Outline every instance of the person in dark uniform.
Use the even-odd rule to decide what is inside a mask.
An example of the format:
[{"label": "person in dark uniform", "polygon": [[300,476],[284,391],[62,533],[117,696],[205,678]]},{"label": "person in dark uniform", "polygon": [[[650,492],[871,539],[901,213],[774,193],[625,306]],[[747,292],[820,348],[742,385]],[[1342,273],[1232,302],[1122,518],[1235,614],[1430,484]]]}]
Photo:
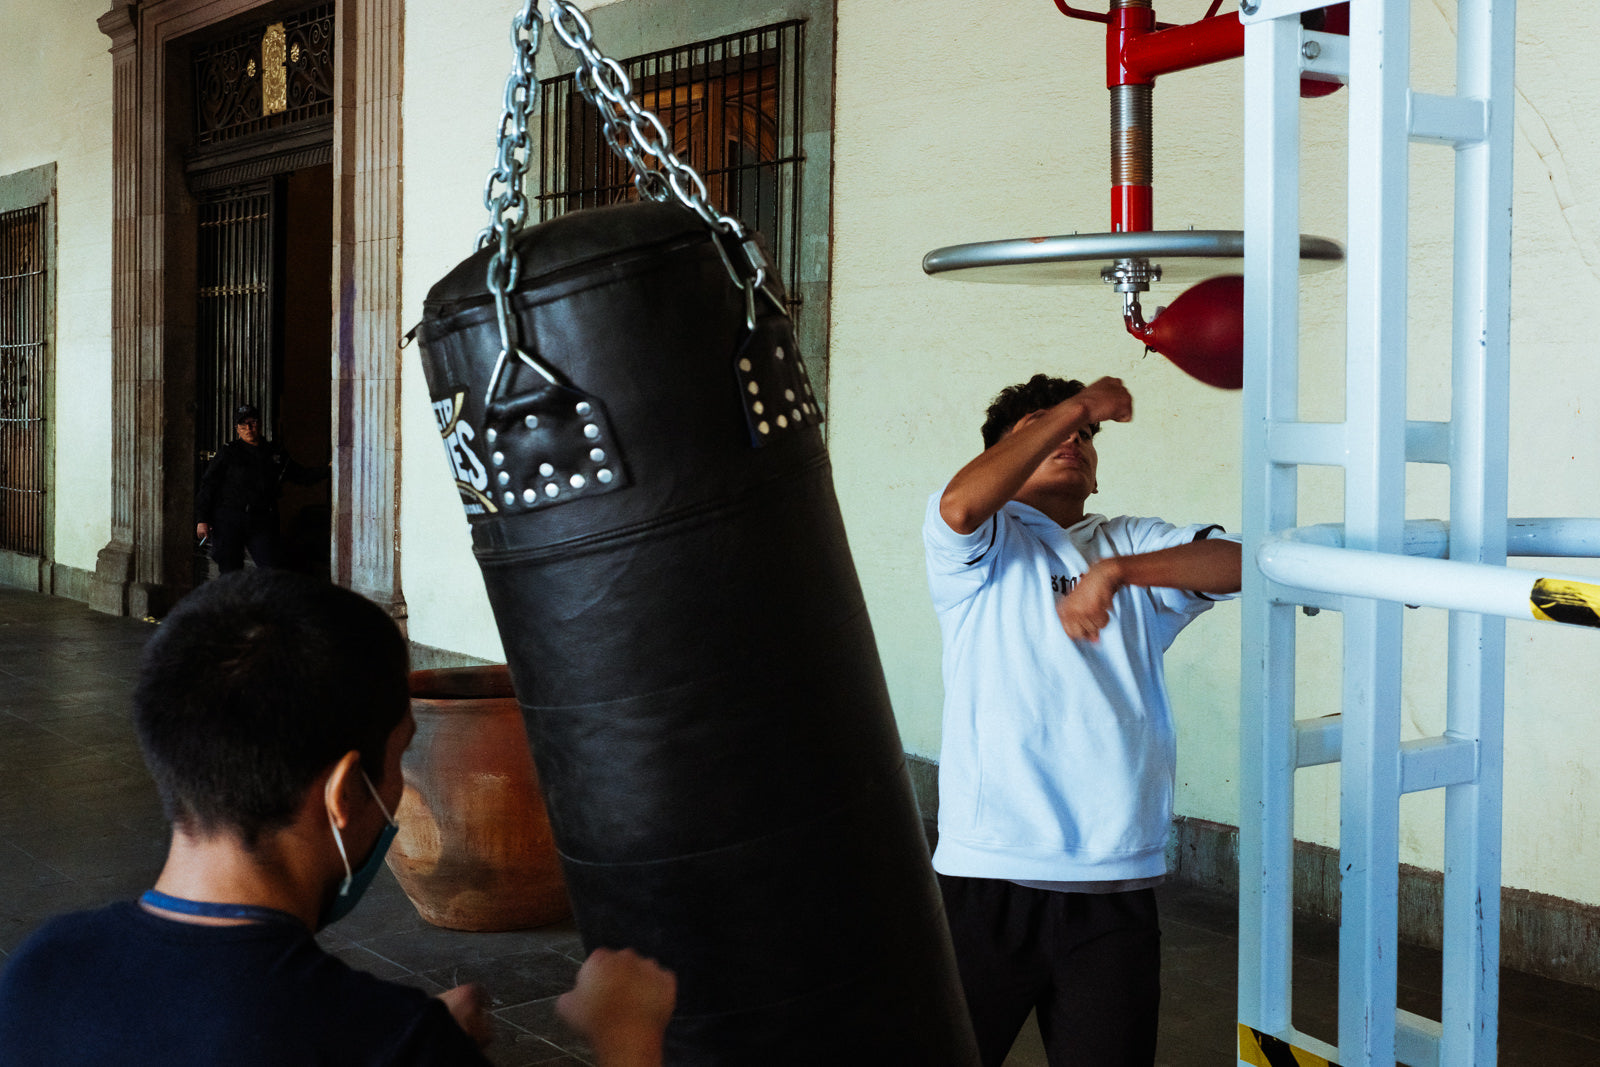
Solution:
[{"label": "person in dark uniform", "polygon": [[312,484],[327,476],[327,468],[306,468],[295,462],[281,445],[263,438],[259,410],[252,404],[243,404],[235,410],[236,437],[214,455],[202,477],[196,501],[197,535],[202,541],[211,538],[212,557],[222,574],[242,569],[246,548],[257,568],[283,567],[277,504],[281,483],[286,479],[299,484]]}]

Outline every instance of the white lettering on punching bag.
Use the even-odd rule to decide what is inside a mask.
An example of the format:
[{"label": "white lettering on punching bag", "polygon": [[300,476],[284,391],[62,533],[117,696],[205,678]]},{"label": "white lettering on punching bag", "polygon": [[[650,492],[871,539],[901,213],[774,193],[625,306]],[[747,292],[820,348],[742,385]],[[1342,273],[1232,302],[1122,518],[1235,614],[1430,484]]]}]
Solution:
[{"label": "white lettering on punching bag", "polygon": [[486,492],[489,482],[488,475],[481,461],[470,446],[476,435],[470,424],[460,418],[465,394],[457,393],[453,397],[434,401],[433,409],[443,442],[465,510],[469,515],[480,514],[497,510]]}]

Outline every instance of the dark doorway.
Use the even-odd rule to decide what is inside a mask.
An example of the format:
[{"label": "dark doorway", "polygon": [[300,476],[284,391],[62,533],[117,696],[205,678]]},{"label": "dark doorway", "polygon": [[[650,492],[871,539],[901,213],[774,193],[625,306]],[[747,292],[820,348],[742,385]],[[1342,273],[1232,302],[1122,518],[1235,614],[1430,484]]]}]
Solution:
[{"label": "dark doorway", "polygon": [[[195,475],[197,483],[211,457],[234,436],[233,411],[242,402],[258,406],[266,436],[281,443],[300,466],[326,469],[331,457],[332,167],[326,164],[303,167],[261,181],[203,194],[199,207]],[[280,531],[288,567],[324,576],[329,574],[331,529],[330,482],[324,479],[308,486],[285,480],[279,504]],[[215,570],[203,549],[196,556],[197,582]]]},{"label": "dark doorway", "polygon": [[[331,164],[298,170],[284,177],[284,232],[281,377],[273,406],[278,414],[272,433],[303,466],[328,468],[332,452],[332,218],[333,188]],[[292,566],[325,577],[329,575],[331,535],[331,483],[325,479],[311,485],[285,484],[280,509],[285,547]]]},{"label": "dark doorway", "polygon": [[45,556],[45,511],[49,493],[45,422],[50,385],[45,368],[49,335],[46,243],[48,239],[45,204],[0,213],[0,549],[31,556]]},{"label": "dark doorway", "polygon": [[[334,2],[306,4],[269,3],[199,32],[173,73],[190,80],[186,92],[171,94],[189,105],[172,115],[174,129],[186,126],[193,132],[183,156],[197,216],[194,408],[195,489],[208,461],[234,437],[234,413],[241,403],[259,408],[263,435],[282,446],[299,467],[327,471],[333,451],[333,200]],[[277,514],[284,566],[326,577],[332,555],[331,480],[300,485],[293,468],[280,485]],[[205,548],[196,548],[194,579],[199,582],[215,571]]]}]

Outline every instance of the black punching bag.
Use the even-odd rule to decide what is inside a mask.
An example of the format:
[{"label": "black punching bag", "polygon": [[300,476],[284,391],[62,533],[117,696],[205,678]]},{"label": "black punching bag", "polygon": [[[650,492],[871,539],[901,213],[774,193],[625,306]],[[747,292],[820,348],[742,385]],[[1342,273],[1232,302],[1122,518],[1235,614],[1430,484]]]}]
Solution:
[{"label": "black punching bag", "polygon": [[671,1064],[972,1064],[978,1060],[865,606],[832,487],[819,413],[786,318],[761,296],[753,306],[734,283],[708,227],[683,207],[648,202],[574,212],[519,234],[513,341],[532,359],[502,358],[499,319],[485,280],[489,248],[466,260],[430,291],[419,336],[429,388],[525,718],[578,923],[586,946],[632,947],[677,972],[679,1005],[666,1037]]}]

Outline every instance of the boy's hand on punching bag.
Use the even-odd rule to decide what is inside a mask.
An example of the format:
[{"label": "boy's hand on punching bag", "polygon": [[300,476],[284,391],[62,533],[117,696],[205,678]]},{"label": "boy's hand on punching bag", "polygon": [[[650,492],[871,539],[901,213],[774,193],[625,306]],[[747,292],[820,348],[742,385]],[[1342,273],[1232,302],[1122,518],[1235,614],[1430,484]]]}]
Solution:
[{"label": "boy's hand on punching bag", "polygon": [[663,1036],[676,1002],[676,977],[671,971],[629,949],[615,950],[597,947],[580,968],[574,988],[560,997],[556,1007],[561,1018],[590,1041],[596,1052],[600,1067],[656,1067],[661,1063]]}]

